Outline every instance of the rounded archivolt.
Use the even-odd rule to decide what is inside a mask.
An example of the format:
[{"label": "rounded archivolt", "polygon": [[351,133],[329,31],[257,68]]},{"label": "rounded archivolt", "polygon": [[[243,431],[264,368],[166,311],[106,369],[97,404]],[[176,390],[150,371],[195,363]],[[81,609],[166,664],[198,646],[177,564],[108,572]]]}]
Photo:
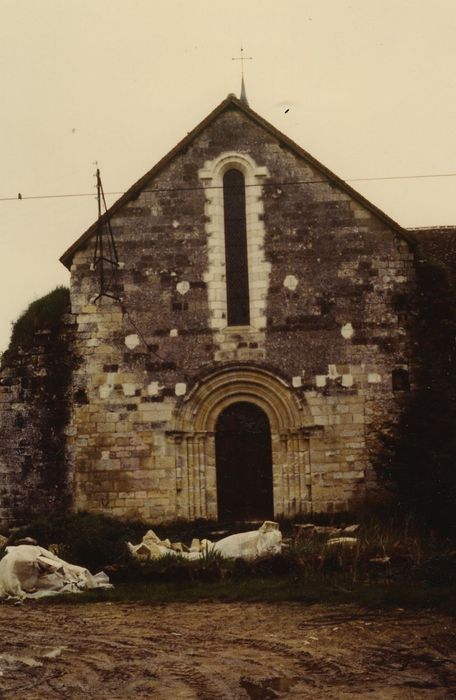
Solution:
[{"label": "rounded archivolt", "polygon": [[194,387],[179,410],[176,417],[175,430],[186,432],[214,433],[217,420],[222,411],[233,403],[242,402],[249,402],[257,405],[267,414],[272,432],[278,434],[312,425],[311,415],[307,407],[301,404],[287,383],[272,373],[264,369],[239,367],[224,368],[211,374]]}]

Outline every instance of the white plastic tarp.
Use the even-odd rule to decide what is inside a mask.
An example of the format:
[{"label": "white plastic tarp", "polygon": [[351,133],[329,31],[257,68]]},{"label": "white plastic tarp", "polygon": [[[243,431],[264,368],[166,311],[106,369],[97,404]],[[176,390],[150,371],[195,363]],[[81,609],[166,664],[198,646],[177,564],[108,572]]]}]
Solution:
[{"label": "white plastic tarp", "polygon": [[282,535],[280,531],[278,523],[270,521],[265,521],[261,527],[257,530],[232,535],[222,539],[212,545],[208,550],[217,552],[225,558],[230,559],[242,558],[248,560],[253,560],[261,557],[277,555],[281,553],[282,543]]},{"label": "white plastic tarp", "polygon": [[112,588],[108,576],[102,572],[93,576],[86,568],[67,563],[49,551],[41,547],[32,545],[20,545],[6,547],[7,554],[0,561],[0,599],[11,596],[19,598],[30,597],[34,598],[54,595],[64,592],[70,592],[74,593],[96,588]]},{"label": "white plastic tarp", "polygon": [[258,530],[235,534],[224,538],[214,543],[208,540],[193,540],[188,552],[181,543],[172,543],[168,540],[160,540],[152,530],[148,531],[140,544],[136,545],[127,542],[130,551],[134,556],[142,560],[157,559],[167,555],[179,556],[191,560],[199,559],[211,552],[217,552],[223,557],[229,559],[241,558],[251,560],[266,556],[273,556],[281,553],[282,545],[282,536],[278,523],[266,520]]}]

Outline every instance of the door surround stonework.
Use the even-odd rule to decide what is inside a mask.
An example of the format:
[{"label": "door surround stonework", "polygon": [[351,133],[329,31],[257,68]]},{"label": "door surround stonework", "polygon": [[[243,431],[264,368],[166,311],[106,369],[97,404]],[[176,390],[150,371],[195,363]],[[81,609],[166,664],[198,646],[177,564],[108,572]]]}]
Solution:
[{"label": "door surround stonework", "polygon": [[215,437],[216,422],[222,411],[233,403],[248,402],[255,404],[267,414],[271,430],[274,514],[289,516],[309,512],[311,503],[311,468],[309,456],[309,438],[314,429],[314,423],[308,407],[296,395],[288,383],[269,370],[257,367],[240,365],[227,367],[213,372],[195,385],[176,409],[173,429],[168,432],[168,439],[174,446],[176,471],[177,517],[189,519],[202,518],[217,519],[216,464]]}]

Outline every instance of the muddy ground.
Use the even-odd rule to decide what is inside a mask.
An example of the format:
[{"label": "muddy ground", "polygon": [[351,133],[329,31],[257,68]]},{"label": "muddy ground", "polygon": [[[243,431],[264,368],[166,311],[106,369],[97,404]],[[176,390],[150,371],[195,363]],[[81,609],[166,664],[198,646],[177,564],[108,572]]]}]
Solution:
[{"label": "muddy ground", "polygon": [[0,604],[0,698],[49,700],[55,698],[153,698],[159,700],[232,700],[236,699],[269,700],[276,698],[388,698],[456,698],[456,619],[433,612],[411,612],[398,609],[368,610],[353,606],[331,606],[285,603],[233,604],[211,603],[150,605],[99,603],[76,605],[48,604],[44,605],[28,602],[19,606]]}]

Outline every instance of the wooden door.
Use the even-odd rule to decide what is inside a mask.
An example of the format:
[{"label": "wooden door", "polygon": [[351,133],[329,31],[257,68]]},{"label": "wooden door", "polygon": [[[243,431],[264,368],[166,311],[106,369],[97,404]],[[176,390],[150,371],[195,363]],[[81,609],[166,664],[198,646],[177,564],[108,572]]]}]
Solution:
[{"label": "wooden door", "polygon": [[239,402],[229,406],[220,414],[216,426],[216,457],[218,514],[219,519],[242,520],[252,520],[271,519],[273,514],[271,433],[268,419],[264,411],[254,404],[245,402]]}]

